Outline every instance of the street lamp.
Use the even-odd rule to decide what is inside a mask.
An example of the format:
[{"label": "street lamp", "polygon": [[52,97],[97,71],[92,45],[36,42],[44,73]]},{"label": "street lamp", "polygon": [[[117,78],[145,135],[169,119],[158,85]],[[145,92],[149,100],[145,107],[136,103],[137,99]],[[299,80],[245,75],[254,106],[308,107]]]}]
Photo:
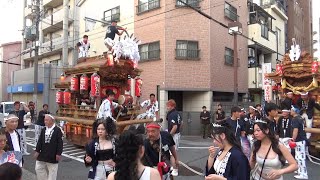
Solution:
[{"label": "street lamp", "polygon": [[242,34],[242,25],[240,22],[236,21],[228,24],[229,34],[233,35],[234,37],[234,55],[233,59],[234,71],[234,105],[237,106],[238,104],[238,77],[237,79],[238,73],[238,55],[237,40],[237,36],[238,34]]}]

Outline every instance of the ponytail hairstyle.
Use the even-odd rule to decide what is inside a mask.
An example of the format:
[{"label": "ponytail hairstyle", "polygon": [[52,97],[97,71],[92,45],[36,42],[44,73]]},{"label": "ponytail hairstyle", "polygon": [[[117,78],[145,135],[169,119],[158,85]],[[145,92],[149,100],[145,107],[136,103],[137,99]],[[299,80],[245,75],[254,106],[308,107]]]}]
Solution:
[{"label": "ponytail hairstyle", "polygon": [[119,138],[116,142],[116,155],[114,159],[116,172],[115,175],[115,180],[138,180],[138,171],[139,151],[143,145],[143,140],[142,136],[137,134],[133,131],[127,130],[122,133]]},{"label": "ponytail hairstyle", "polygon": [[[241,152],[242,150],[240,143],[236,138],[231,126],[225,121],[227,120],[223,120],[212,124],[212,136],[219,135],[221,135],[223,132],[225,135],[226,139],[232,146],[238,148]],[[218,140],[222,141],[223,140],[219,137],[220,139]]]},{"label": "ponytail hairstyle", "polygon": [[92,132],[93,138],[98,138],[97,131],[98,126],[102,123],[106,130],[106,139],[110,139],[112,137],[116,134],[116,125],[113,120],[109,117],[105,119],[97,119],[93,124]]},{"label": "ponytail hairstyle", "polygon": [[[278,154],[279,158],[280,161],[283,166],[285,165],[285,159],[282,153],[279,148],[279,141],[276,137],[273,131],[270,131],[270,123],[269,119],[264,118],[263,120],[258,120],[253,124],[256,125],[257,125],[263,133],[264,134],[266,135],[266,138],[270,139],[271,143],[272,150],[276,153]],[[253,160],[256,161],[256,155],[261,146],[261,140],[256,140],[253,145]],[[267,130],[269,130],[268,132],[267,134]]]}]

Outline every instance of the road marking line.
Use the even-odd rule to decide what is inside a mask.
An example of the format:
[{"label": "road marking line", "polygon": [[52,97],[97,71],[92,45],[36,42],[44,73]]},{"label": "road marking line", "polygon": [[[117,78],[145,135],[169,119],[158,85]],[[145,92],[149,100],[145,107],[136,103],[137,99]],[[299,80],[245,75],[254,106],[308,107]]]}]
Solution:
[{"label": "road marking line", "polygon": [[[66,154],[62,153],[62,156],[75,160],[79,162],[84,163],[83,160],[84,159],[77,158]],[[35,147],[35,145],[27,142],[26,144],[30,145],[31,146]]]},{"label": "road marking line", "polygon": [[81,151],[83,152],[79,152],[70,154],[68,155],[75,155],[84,153],[85,155],[85,151]]},{"label": "road marking line", "polygon": [[[70,150],[67,151],[64,151],[64,153],[68,153],[81,150],[82,149],[75,149],[73,150],[68,151]],[[82,152],[83,152],[83,151],[82,150]],[[70,155],[70,154],[69,153],[69,155]]]},{"label": "road marking line", "polygon": [[[83,158],[85,156],[83,155],[79,156],[76,157],[80,158]],[[83,162],[83,161],[82,160],[82,162]]]},{"label": "road marking line", "polygon": [[63,151],[67,150],[71,150],[76,148],[74,147],[66,147],[68,148],[63,148]]}]

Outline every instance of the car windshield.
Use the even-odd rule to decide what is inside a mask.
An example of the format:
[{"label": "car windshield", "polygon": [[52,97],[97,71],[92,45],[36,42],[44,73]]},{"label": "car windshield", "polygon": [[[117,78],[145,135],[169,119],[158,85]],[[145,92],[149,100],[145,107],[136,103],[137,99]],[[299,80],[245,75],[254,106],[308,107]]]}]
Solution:
[{"label": "car windshield", "polygon": [[14,105],[12,104],[5,104],[5,113],[11,113],[9,112],[14,111]]}]

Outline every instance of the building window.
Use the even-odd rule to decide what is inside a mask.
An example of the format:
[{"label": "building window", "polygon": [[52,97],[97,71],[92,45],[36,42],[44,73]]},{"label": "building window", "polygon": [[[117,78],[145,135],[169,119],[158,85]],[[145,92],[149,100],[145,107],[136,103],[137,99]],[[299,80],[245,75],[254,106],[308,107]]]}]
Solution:
[{"label": "building window", "polygon": [[177,40],[176,45],[176,59],[198,59],[199,57],[199,52],[200,50],[198,48],[198,43],[199,42],[195,41]]},{"label": "building window", "polygon": [[104,11],[104,21],[109,22],[113,21],[114,20],[118,21],[119,23],[120,19],[120,6],[117,6],[117,7],[110,9],[106,11]]},{"label": "building window", "polygon": [[55,66],[61,66],[61,60],[53,60],[49,62],[51,63],[50,64],[54,65]]},{"label": "building window", "polygon": [[277,27],[276,26],[276,31],[278,40],[278,44],[281,45],[282,43],[281,33],[281,29]]},{"label": "building window", "polygon": [[160,0],[139,0],[139,2],[137,8],[137,14],[144,12],[145,12],[155,9],[160,8]]},{"label": "building window", "polygon": [[143,60],[151,60],[160,59],[160,42],[158,41],[156,42],[155,42],[139,45],[140,59]]},{"label": "building window", "polygon": [[267,25],[263,24],[261,24],[261,37],[262,37],[268,40],[269,30]]},{"label": "building window", "polygon": [[234,55],[234,51],[231,49],[226,47],[225,50],[225,64],[228,65],[233,65]]},{"label": "building window", "polygon": [[225,7],[224,11],[225,17],[226,17],[231,20],[236,21],[238,20],[237,9],[231,5],[229,3],[225,2]]},{"label": "building window", "polygon": [[199,4],[200,0],[182,0],[178,1],[180,0],[176,0],[176,6],[187,6],[179,1],[181,1],[189,5],[193,7],[199,7]]}]

